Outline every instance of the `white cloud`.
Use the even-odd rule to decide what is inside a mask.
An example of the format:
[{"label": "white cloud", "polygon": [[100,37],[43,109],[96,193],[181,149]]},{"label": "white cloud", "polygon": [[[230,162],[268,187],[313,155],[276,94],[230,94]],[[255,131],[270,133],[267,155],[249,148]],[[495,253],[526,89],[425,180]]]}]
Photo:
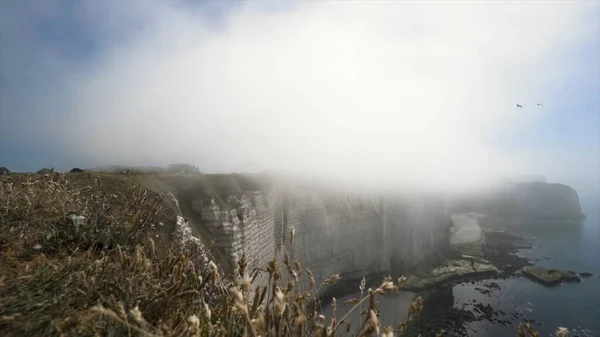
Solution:
[{"label": "white cloud", "polygon": [[[598,7],[594,2],[508,2],[501,4],[478,2],[421,4],[390,1],[386,2],[305,2],[284,10],[267,12],[250,2],[228,13],[224,27],[214,29],[195,12],[180,6],[146,2],[131,7],[105,6],[98,16],[109,14],[128,19],[127,30],[91,69],[70,79],[68,122],[83,127],[59,134],[69,145],[69,151],[101,163],[125,164],[191,162],[207,169],[236,170],[284,169],[353,179],[452,186],[476,184],[498,175],[528,172],[536,168],[535,154],[493,145],[496,135],[509,134],[541,119],[535,103],[542,100],[551,110],[554,92],[573,67],[571,48],[595,37],[593,29],[597,20],[588,15]],[[119,34],[120,22],[111,22],[109,34]],[[515,103],[523,104],[526,108],[517,110]]]}]

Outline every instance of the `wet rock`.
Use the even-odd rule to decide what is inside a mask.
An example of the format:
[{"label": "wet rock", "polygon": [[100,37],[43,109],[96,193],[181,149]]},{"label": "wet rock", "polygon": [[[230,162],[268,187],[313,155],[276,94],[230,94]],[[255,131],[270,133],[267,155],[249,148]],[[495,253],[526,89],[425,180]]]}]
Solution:
[{"label": "wet rock", "polygon": [[451,261],[444,266],[439,267],[430,272],[430,273],[420,277],[409,275],[406,282],[402,288],[411,291],[420,291],[457,278],[481,274],[494,274],[498,272],[498,270],[495,266],[488,264],[462,259],[460,260]]},{"label": "wet rock", "polygon": [[593,274],[588,272],[583,272],[578,275],[581,277],[587,278],[593,276]]},{"label": "wet rock", "polygon": [[571,271],[556,269],[548,269],[540,267],[534,266],[528,266],[523,269],[523,274],[529,278],[539,282],[545,285],[556,285],[562,282],[580,282],[581,280],[577,275],[577,274]]}]

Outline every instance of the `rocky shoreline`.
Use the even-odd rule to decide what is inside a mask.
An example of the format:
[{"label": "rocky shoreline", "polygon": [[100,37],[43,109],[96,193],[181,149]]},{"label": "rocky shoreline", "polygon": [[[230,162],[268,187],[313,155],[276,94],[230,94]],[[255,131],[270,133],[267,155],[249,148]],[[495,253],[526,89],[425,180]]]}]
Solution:
[{"label": "rocky shoreline", "polygon": [[[502,296],[501,280],[527,277],[532,281],[550,287],[569,282],[579,282],[594,275],[586,272],[577,273],[567,270],[547,269],[534,265],[538,261],[520,256],[518,251],[534,248],[531,243],[520,237],[502,231],[492,230],[482,230],[482,239],[477,246],[470,244],[454,245],[454,250],[438,258],[434,265],[422,265],[406,274],[407,279],[402,289],[423,297],[423,312],[413,326],[409,328],[409,336],[435,336],[438,331],[445,330],[444,336],[466,336],[475,331],[472,322],[480,329],[488,324],[476,324],[482,322],[514,328],[522,323],[542,324],[532,319],[527,310],[512,310],[495,308],[485,299]],[[322,299],[323,306],[330,302],[331,296],[340,297],[348,293],[349,289],[357,289],[358,279],[346,279],[324,293]],[[453,288],[458,285],[466,287],[479,293],[477,300],[472,298],[465,302],[456,302]],[[384,275],[372,275],[366,279],[368,285],[377,286]]]},{"label": "rocky shoreline", "polygon": [[[417,290],[424,299],[424,308],[420,320],[420,326],[411,328],[411,333],[426,336],[434,336],[438,331],[445,330],[445,336],[463,336],[468,335],[466,324],[472,322],[485,320],[490,322],[508,326],[516,323],[523,322],[523,314],[515,313],[510,315],[502,310],[497,310],[488,304],[477,303],[474,299],[471,303],[464,303],[460,306],[455,305],[453,291],[455,285],[467,283],[477,287],[473,288],[485,296],[491,296],[501,288],[494,280],[516,277],[517,272],[525,267],[531,266],[532,262],[515,254],[518,250],[528,246],[522,238],[498,231],[485,231],[483,235],[482,246],[477,249],[468,245],[462,247],[458,245],[457,249],[448,256],[449,260],[446,264],[454,267],[441,266],[435,269],[432,274],[442,273],[445,277],[437,277],[415,280],[410,276],[407,289]],[[477,251],[481,256],[463,255],[462,251],[467,252]],[[419,286],[425,286],[419,290]]]},{"label": "rocky shoreline", "polygon": [[[446,336],[468,336],[467,324],[472,322],[483,321],[506,326],[515,326],[521,323],[528,323],[536,324],[536,320],[528,319],[526,312],[513,312],[509,313],[495,308],[488,304],[479,303],[474,299],[470,302],[456,304],[454,300],[453,287],[460,284],[469,284],[475,290],[487,297],[491,297],[501,290],[499,285],[495,280],[514,278],[525,276],[536,282],[548,286],[554,286],[567,282],[580,282],[581,278],[593,276],[591,273],[583,272],[578,274],[573,271],[543,268],[535,265],[533,261],[517,255],[518,250],[532,248],[532,245],[521,238],[501,231],[483,231],[484,238],[481,250],[481,257],[474,257],[462,255],[459,249],[450,256],[451,260],[445,263],[456,266],[452,267],[443,266],[436,268],[430,277],[420,278],[410,277],[406,289],[417,290],[424,299],[424,307],[419,327],[413,327],[411,331],[416,335],[420,333],[424,336],[435,336],[435,333],[444,330]],[[468,251],[472,251],[472,247],[468,247]],[[444,276],[440,278],[440,271]],[[469,264],[464,263],[470,260]]]}]

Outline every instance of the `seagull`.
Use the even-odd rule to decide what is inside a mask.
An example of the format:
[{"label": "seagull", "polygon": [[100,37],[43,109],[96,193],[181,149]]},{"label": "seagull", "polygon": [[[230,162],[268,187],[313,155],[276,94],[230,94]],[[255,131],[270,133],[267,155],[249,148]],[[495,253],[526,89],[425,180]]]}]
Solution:
[{"label": "seagull", "polygon": [[516,106],[520,108],[523,108],[522,105],[517,104]]},{"label": "seagull", "polygon": [[543,104],[539,103],[537,103],[537,106],[539,106],[543,107]]}]

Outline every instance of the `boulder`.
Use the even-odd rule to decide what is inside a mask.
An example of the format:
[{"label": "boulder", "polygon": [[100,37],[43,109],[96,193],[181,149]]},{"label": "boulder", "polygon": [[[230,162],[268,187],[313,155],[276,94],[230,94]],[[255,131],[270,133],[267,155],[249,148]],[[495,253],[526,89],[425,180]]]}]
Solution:
[{"label": "boulder", "polygon": [[522,269],[524,275],[533,280],[548,286],[556,285],[562,282],[580,282],[581,280],[577,274],[571,271],[566,270],[554,269],[549,269],[541,267],[535,266],[527,266]]},{"label": "boulder", "polygon": [[0,175],[7,175],[11,173],[9,169],[5,167],[0,167]]}]

